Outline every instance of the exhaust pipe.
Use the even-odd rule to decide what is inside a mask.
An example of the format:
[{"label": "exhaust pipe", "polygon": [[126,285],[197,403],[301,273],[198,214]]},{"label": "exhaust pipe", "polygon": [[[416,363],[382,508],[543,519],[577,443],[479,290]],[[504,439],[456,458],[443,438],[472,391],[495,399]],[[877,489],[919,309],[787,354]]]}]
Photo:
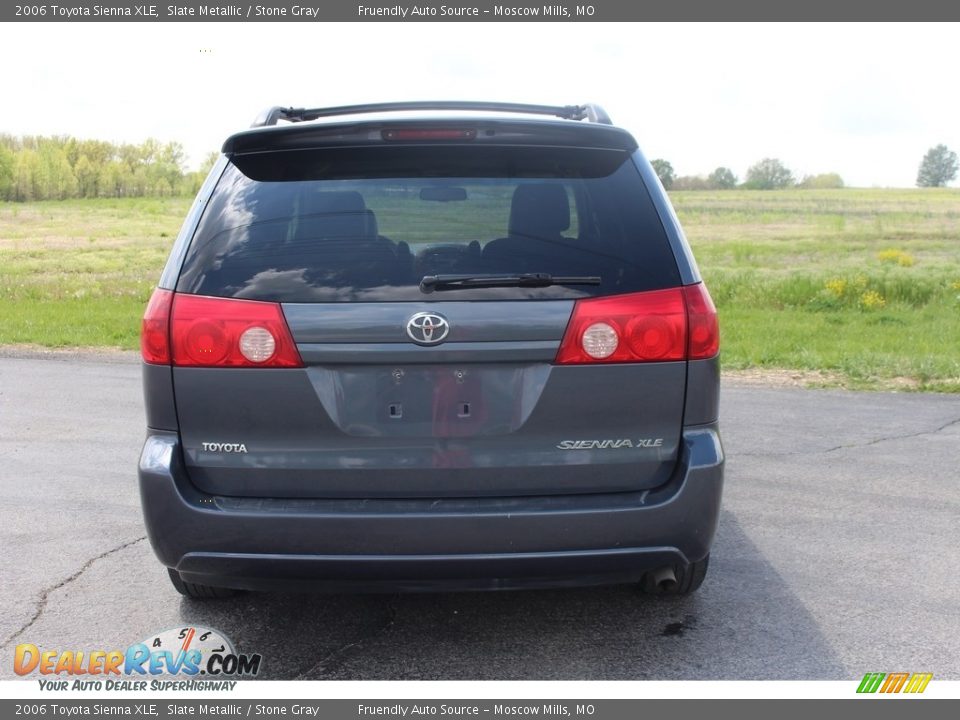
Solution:
[{"label": "exhaust pipe", "polygon": [[668,593],[676,590],[678,584],[675,569],[671,566],[663,566],[652,571],[645,576],[646,584],[645,582],[647,592],[651,592]]}]

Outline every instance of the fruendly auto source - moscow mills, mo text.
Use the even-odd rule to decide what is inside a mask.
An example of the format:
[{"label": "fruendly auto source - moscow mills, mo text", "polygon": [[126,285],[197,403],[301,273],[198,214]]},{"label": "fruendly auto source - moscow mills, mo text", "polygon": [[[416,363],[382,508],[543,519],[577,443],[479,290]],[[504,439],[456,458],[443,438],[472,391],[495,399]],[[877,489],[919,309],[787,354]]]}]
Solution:
[{"label": "fruendly auto source - moscow mills, mo text", "polygon": [[[128,6],[92,5],[84,6],[52,4],[15,5],[15,16],[20,17],[48,17],[66,20],[84,18],[102,18],[161,19],[167,18],[226,19],[270,19],[322,20],[325,8],[319,6],[296,5],[279,7],[256,4],[238,5],[136,5]],[[358,4],[356,16],[360,19],[374,19],[397,18],[401,19],[444,18],[558,18],[592,17],[595,13],[594,5],[564,5],[520,6],[496,5],[484,8],[475,6],[425,6],[415,5],[371,6]]]}]

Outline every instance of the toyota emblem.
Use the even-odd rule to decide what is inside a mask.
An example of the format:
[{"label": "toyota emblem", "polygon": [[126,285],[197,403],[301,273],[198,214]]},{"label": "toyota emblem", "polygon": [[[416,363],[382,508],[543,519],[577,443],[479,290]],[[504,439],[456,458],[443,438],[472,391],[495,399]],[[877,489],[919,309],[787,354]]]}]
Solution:
[{"label": "toyota emblem", "polygon": [[450,327],[448,321],[441,315],[430,312],[420,312],[413,315],[408,321],[406,327],[407,334],[415,343],[423,345],[434,345],[443,341],[449,333]]}]

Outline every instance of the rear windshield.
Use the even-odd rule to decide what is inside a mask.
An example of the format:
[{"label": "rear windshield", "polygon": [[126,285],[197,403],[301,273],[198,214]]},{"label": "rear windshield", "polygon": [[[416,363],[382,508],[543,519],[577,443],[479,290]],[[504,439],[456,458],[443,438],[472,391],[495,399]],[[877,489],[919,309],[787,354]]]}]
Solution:
[{"label": "rear windshield", "polygon": [[[186,256],[177,287],[179,292],[286,302],[364,302],[575,298],[659,289],[680,285],[677,266],[655,208],[629,155],[617,150],[478,146],[337,148],[266,153],[239,157],[228,165],[212,196]],[[540,272],[562,277],[600,276],[600,285],[565,285],[535,288],[476,288],[439,291],[427,296],[420,289],[421,278],[430,275],[505,275]]]}]

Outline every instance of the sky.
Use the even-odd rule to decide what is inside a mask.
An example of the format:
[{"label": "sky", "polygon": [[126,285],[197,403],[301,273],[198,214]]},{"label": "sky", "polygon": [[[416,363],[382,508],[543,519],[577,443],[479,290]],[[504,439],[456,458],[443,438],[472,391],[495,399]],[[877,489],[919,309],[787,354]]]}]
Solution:
[{"label": "sky", "polygon": [[502,23],[152,23],[8,24],[0,29],[0,62],[4,68],[0,133],[62,135],[137,143],[148,137],[184,143],[192,167],[231,133],[247,127],[261,109],[272,105],[321,106],[404,100],[490,100],[566,105],[593,101],[604,107],[617,125],[630,130],[648,157],[668,159],[678,175],[705,175],[719,166],[730,167],[742,180],[749,166],[765,157],[779,158],[798,176],[837,171],[849,186],[913,187],[923,153],[940,142],[960,152],[960,97],[955,80],[960,29],[957,24],[810,24]]}]

